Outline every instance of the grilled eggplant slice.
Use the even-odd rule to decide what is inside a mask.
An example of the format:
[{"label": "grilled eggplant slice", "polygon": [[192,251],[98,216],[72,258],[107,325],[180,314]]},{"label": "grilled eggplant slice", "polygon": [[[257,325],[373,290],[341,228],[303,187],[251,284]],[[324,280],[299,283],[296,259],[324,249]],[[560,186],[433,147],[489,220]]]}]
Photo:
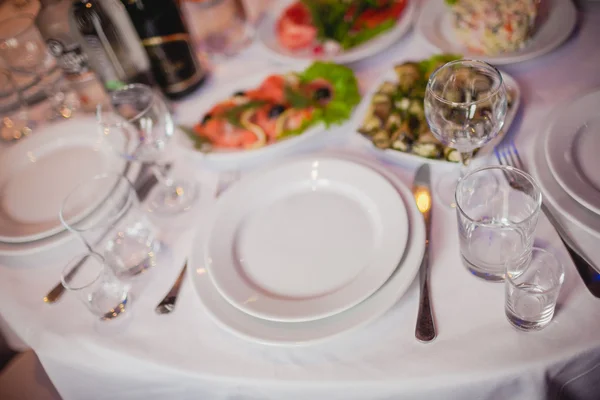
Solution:
[{"label": "grilled eggplant slice", "polygon": [[396,93],[398,89],[395,83],[388,81],[384,81],[380,86],[377,91],[378,94],[384,94],[390,96],[391,96]]},{"label": "grilled eggplant slice", "polygon": [[372,138],[373,144],[377,147],[382,149],[386,149],[390,147],[391,138],[389,133],[385,130],[384,131],[383,129],[378,131],[374,134]]},{"label": "grilled eggplant slice", "polygon": [[415,154],[427,158],[431,158],[435,159],[440,157],[441,153],[442,153],[441,146],[433,143],[414,143],[411,151]]},{"label": "grilled eggplant slice", "polygon": [[416,85],[421,78],[421,73],[418,64],[413,62],[408,62],[403,64],[397,65],[394,68],[398,78],[399,84],[400,89],[406,92]]},{"label": "grilled eggplant slice", "polygon": [[455,149],[448,147],[444,147],[443,151],[443,155],[446,160],[452,162],[460,162],[461,160],[460,153]]}]

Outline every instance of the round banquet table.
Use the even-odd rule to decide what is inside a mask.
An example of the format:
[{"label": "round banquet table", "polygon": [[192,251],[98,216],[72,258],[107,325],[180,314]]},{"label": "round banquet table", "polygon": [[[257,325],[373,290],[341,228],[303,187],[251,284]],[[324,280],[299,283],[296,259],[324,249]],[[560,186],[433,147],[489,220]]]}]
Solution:
[{"label": "round banquet table", "polygon": [[[504,285],[483,282],[469,275],[459,260],[455,213],[436,203],[433,210],[431,257],[431,294],[438,330],[437,340],[425,345],[413,339],[418,300],[417,281],[388,313],[366,326],[320,344],[303,347],[276,347],[256,344],[240,339],[217,326],[204,310],[188,278],[184,282],[176,310],[170,315],[156,316],[153,308],[175,279],[192,245],[194,228],[201,225],[205,214],[163,236],[170,250],[164,260],[150,273],[135,299],[129,318],[109,324],[99,323],[74,296],[67,296],[52,306],[42,303],[43,294],[56,283],[69,252],[35,265],[0,265],[0,311],[3,333],[14,347],[29,346],[36,352],[52,382],[64,399],[345,399],[591,399],[600,399],[600,301],[588,292],[547,219],[540,220],[536,237],[553,247],[565,261],[566,277],[555,318],[547,328],[537,333],[521,333],[512,328],[504,318]],[[600,4],[582,3],[579,26],[566,43],[553,52],[528,62],[502,67],[522,85],[522,107],[510,131],[527,162],[535,151],[542,151],[536,138],[546,117],[557,105],[600,85]],[[398,61],[423,58],[436,52],[412,32],[383,53],[353,65],[364,90]],[[194,96],[207,96],[211,88],[264,69],[270,62],[256,43],[247,51],[217,66],[210,84]],[[341,127],[328,134],[328,139],[299,150],[304,152],[329,151],[356,154],[373,160],[375,156],[356,141],[350,127]],[[211,209],[217,173],[196,164],[203,191],[201,210]],[[570,223],[568,229],[594,262],[600,266],[599,241]],[[388,165],[410,187],[415,169]],[[434,176],[444,172],[436,167]],[[183,157],[180,162],[193,162]]]}]

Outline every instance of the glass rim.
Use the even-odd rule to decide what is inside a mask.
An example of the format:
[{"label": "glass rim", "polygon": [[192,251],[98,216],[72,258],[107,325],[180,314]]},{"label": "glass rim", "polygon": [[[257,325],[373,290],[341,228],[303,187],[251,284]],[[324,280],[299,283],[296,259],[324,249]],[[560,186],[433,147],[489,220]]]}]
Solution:
[{"label": "glass rim", "polygon": [[505,165],[488,165],[476,169],[467,173],[467,174],[458,181],[455,191],[454,197],[456,208],[462,215],[464,217],[473,223],[479,223],[469,216],[461,206],[458,197],[459,187],[465,182],[467,178],[472,176],[480,172],[490,170],[507,170],[518,174],[525,178],[535,189],[538,195],[537,197],[535,209],[525,218],[518,222],[517,224],[522,224],[527,222],[538,214],[541,208],[542,202],[542,194],[541,189],[530,174],[524,171],[514,167]]},{"label": "glass rim", "polygon": [[[68,264],[63,269],[61,273],[61,283],[65,289],[72,291],[79,291],[88,288],[101,279],[104,271],[108,267],[104,258],[97,253],[91,251],[81,256],[77,256],[70,260]],[[92,257],[98,260],[102,266],[99,270],[95,277],[86,284],[74,286],[69,284],[67,281],[67,276],[77,267],[77,263],[82,263],[81,266],[85,263],[84,259],[88,259]],[[65,270],[69,269],[69,271]]]},{"label": "glass rim", "polygon": [[[62,201],[59,211],[59,220],[67,230],[71,231],[78,234],[86,231],[89,229],[81,229],[76,226],[79,222],[89,217],[99,208],[105,203],[101,202],[88,212],[81,218],[77,219],[76,222],[70,222],[65,218],[64,211],[65,206],[68,200],[72,199],[71,197],[84,186],[96,181],[110,177],[116,178],[116,182],[114,186],[110,188],[109,192],[104,196],[106,197],[113,193],[120,182],[125,181],[129,188],[127,196],[128,198],[135,193],[133,185],[129,179],[121,174],[109,172],[111,173],[104,173],[96,175],[91,178],[79,182],[67,196]],[[112,222],[121,218],[123,213],[127,211],[129,207],[123,207],[115,217],[110,219],[103,224],[98,226],[109,226]]]},{"label": "glass rim", "polygon": [[[499,91],[504,90],[504,80],[500,71],[493,65],[484,61],[473,59],[462,59],[449,62],[440,67],[433,72],[428,81],[426,89],[436,100],[448,105],[455,107],[461,106],[463,107],[467,107],[488,101],[492,97],[497,95]],[[430,89],[432,83],[439,72],[447,67],[462,63],[469,63],[480,64],[493,70],[498,75],[499,79],[497,87],[488,94],[485,98],[467,102],[455,102],[447,100],[437,95],[434,91]]]},{"label": "glass rim", "polygon": [[[141,118],[154,106],[156,99],[156,95],[150,86],[144,84],[138,83],[132,83],[124,86],[114,91],[110,94],[110,98],[119,93],[134,88],[140,88],[147,92],[149,92],[151,96],[151,100],[148,105],[134,116],[130,118],[121,117],[122,119],[128,123],[134,122]],[[113,127],[118,127],[122,125],[122,122],[108,123],[104,123],[99,117],[101,111],[102,109],[100,104],[97,110],[97,119],[99,123],[103,126]],[[120,116],[118,113],[112,110],[107,110],[103,112],[113,113]]]},{"label": "glass rim", "polygon": [[20,30],[16,33],[13,33],[8,36],[4,36],[0,33],[0,41],[5,41],[12,38],[18,37],[29,30],[30,28],[35,27],[35,17],[33,14],[25,13],[20,13],[22,14],[17,14],[7,18],[0,19],[0,26],[4,24],[5,22],[13,20],[22,19],[26,19],[30,22],[27,26]]},{"label": "glass rim", "polygon": [[[563,264],[557,256],[552,252],[546,249],[539,247],[531,247],[531,253],[536,252],[543,253],[550,256],[555,262],[557,267],[560,274],[560,278],[558,283],[552,286],[551,288],[540,291],[541,290],[533,290],[529,288],[519,287],[515,281],[507,272],[507,266],[505,266],[505,279],[506,283],[519,290],[525,292],[529,293],[542,294],[547,294],[557,290],[561,287],[564,282],[565,272],[565,268]],[[511,261],[508,261],[504,264],[508,265]],[[521,254],[522,256],[525,252]]]}]

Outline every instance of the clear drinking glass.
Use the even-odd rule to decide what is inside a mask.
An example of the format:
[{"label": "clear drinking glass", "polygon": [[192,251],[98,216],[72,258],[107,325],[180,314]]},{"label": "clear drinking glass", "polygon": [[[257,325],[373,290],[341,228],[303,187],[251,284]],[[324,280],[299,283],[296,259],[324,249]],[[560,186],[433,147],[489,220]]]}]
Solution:
[{"label": "clear drinking glass", "polygon": [[182,0],[182,7],[195,39],[201,50],[206,52],[215,59],[225,58],[235,55],[250,44],[254,33],[254,29],[247,16],[241,2],[234,0]]},{"label": "clear drinking glass", "polygon": [[174,128],[173,119],[165,103],[150,87],[140,84],[132,84],[115,91],[110,94],[111,105],[109,109],[100,105],[97,109],[97,119],[103,134],[107,136],[115,149],[127,160],[145,162],[153,164],[153,171],[160,183],[150,194],[147,201],[150,211],[160,214],[176,214],[190,209],[197,197],[198,191],[198,184],[193,180],[175,179],[165,175],[159,163],[173,134]]},{"label": "clear drinking glass", "polygon": [[160,248],[160,243],[156,236],[156,229],[139,206],[137,197],[129,181],[123,176],[116,174],[104,174],[78,185],[63,201],[59,215],[61,221],[66,228],[77,234],[90,251],[100,254],[119,277],[127,277],[139,274],[156,264],[157,253]]},{"label": "clear drinking glass", "polygon": [[20,92],[18,91],[9,71],[0,69],[0,139],[8,141],[21,139],[19,138],[29,135],[32,131],[34,124],[29,118],[28,110],[23,100]]},{"label": "clear drinking glass", "polygon": [[504,281],[505,263],[508,258],[516,257],[514,263],[524,262],[532,248],[542,200],[541,190],[533,178],[524,172],[510,166],[487,166],[470,172],[458,182],[455,195],[461,257],[465,266],[473,275],[489,281]]},{"label": "clear drinking glass", "polygon": [[76,294],[81,301],[86,305],[91,312],[102,320],[108,320],[113,319],[121,315],[126,310],[130,302],[129,293],[129,286],[118,280],[111,270],[107,266],[104,259],[99,255],[95,253],[88,253],[82,257],[80,256],[74,259],[64,268],[61,278],[63,286],[68,290]]},{"label": "clear drinking glass", "polygon": [[564,281],[564,268],[555,255],[546,250],[534,247],[524,262],[519,259],[509,259],[506,265],[506,288],[505,309],[506,315],[510,323],[517,328],[524,331],[539,330],[547,326],[553,317],[560,289]]},{"label": "clear drinking glass", "polygon": [[70,118],[78,102],[66,93],[66,81],[62,79],[48,83],[44,76],[48,70],[46,61],[49,56],[45,42],[35,25],[33,16],[26,14],[22,14],[0,21],[0,54],[10,68],[35,74],[41,85],[51,105],[51,111],[47,118],[52,119],[58,116]]},{"label": "clear drinking glass", "polygon": [[[503,126],[507,110],[507,97],[501,74],[495,67],[482,61],[470,60],[458,60],[446,64],[438,69],[429,77],[424,100],[425,115],[432,133],[441,142],[447,146],[456,149],[460,153],[463,167],[459,174],[463,174],[472,157],[474,152],[496,136]],[[439,182],[436,189],[438,195],[445,204],[454,206],[453,197],[458,175],[454,174],[450,176],[444,176]]]}]

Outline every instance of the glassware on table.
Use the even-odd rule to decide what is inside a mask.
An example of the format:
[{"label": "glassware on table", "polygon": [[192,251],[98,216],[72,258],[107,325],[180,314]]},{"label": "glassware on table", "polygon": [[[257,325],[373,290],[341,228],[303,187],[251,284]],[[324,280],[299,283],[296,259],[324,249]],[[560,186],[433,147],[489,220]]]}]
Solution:
[{"label": "glassware on table", "polygon": [[100,255],[92,252],[74,259],[64,268],[61,277],[62,284],[69,291],[75,293],[78,297],[88,308],[91,312],[102,320],[111,320],[121,315],[130,305],[129,286],[118,280],[117,278]]},{"label": "glassware on table", "polygon": [[471,171],[458,182],[455,195],[461,257],[465,266],[472,274],[485,280],[498,282],[504,280],[506,259],[517,257],[513,263],[525,262],[533,246],[535,231],[541,207],[542,195],[539,187],[531,176],[520,170],[507,166],[488,166]]},{"label": "glassware on table", "polygon": [[78,105],[76,99],[69,95],[65,79],[60,79],[53,81],[44,78],[49,69],[47,62],[49,55],[46,45],[39,31],[35,26],[33,15],[22,14],[0,21],[0,55],[12,69],[35,74],[51,105],[50,113],[45,118],[52,119],[58,117],[69,118]]},{"label": "glassware on table", "polygon": [[60,220],[67,229],[77,234],[90,251],[100,254],[119,277],[130,277],[138,274],[150,268],[156,264],[156,257],[161,245],[156,234],[156,229],[147,216],[141,209],[135,192],[130,182],[123,175],[113,174],[103,174],[78,185],[63,201],[59,214]]},{"label": "glassware on table", "polygon": [[30,134],[35,124],[30,120],[28,110],[22,98],[22,94],[16,87],[9,71],[0,69],[0,139],[7,141],[17,140]]},{"label": "glassware on table", "polygon": [[547,326],[553,317],[559,293],[564,280],[564,267],[554,254],[544,249],[534,247],[528,254],[525,262],[519,259],[509,259],[506,264],[506,287],[505,312],[510,323],[518,329],[525,331],[539,330]]},{"label": "glassware on table", "polygon": [[198,195],[198,185],[194,180],[173,179],[165,175],[159,164],[174,131],[174,124],[173,119],[163,99],[148,86],[140,84],[132,84],[115,91],[110,94],[111,105],[110,110],[99,106],[97,110],[97,118],[104,135],[107,135],[114,148],[124,157],[131,161],[147,162],[153,164],[153,171],[159,181],[159,185],[149,194],[147,203],[150,211],[159,214],[176,214],[191,209]]},{"label": "glassware on table", "polygon": [[[495,137],[500,131],[504,123],[507,110],[507,97],[501,74],[495,67],[482,61],[470,60],[458,60],[446,64],[438,69],[430,76],[426,89],[424,103],[425,115],[432,133],[442,143],[457,150],[461,156],[463,167],[460,173],[464,173],[475,151]],[[447,205],[454,206],[453,197],[457,181],[459,177],[455,175],[443,176],[436,188],[439,198]]]},{"label": "glassware on table", "polygon": [[247,15],[241,2],[237,0],[182,0],[182,7],[185,12],[186,19],[200,48],[216,59],[229,57],[238,53],[250,44],[255,33],[252,25],[248,20]]}]

